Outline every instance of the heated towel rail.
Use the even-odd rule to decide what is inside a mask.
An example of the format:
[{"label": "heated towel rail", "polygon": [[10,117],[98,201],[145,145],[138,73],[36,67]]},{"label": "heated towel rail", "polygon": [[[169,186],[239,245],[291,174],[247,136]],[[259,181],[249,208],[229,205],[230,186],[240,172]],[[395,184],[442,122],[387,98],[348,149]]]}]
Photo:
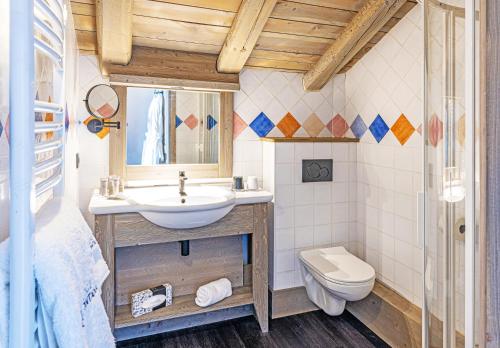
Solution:
[{"label": "heated towel rail", "polygon": [[[9,73],[10,107],[10,208],[9,212],[10,280],[9,347],[33,347],[35,343],[35,316],[34,309],[35,287],[32,256],[33,250],[32,238],[34,230],[34,214],[36,207],[52,197],[63,193],[65,120],[64,94],[65,8],[64,0],[11,0],[9,5],[10,17]],[[36,100],[45,98],[35,93],[34,86],[38,86],[35,71],[40,71],[41,64],[48,68],[44,72],[49,71],[50,100]]]}]

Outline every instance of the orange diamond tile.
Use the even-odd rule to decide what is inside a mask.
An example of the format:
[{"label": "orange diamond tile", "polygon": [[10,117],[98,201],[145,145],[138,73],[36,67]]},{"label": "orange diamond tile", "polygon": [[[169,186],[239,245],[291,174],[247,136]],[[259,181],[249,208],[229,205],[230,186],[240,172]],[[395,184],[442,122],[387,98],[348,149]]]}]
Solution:
[{"label": "orange diamond tile", "polygon": [[[54,121],[54,114],[50,112],[49,112],[45,114],[45,122],[50,122]],[[47,132],[45,136],[46,140],[52,139],[54,135],[54,133],[52,132]],[[51,98],[49,95],[48,102],[51,103]]]},{"label": "orange diamond tile", "polygon": [[277,125],[278,129],[286,136],[284,137],[293,137],[293,136],[300,127],[300,125],[293,115],[292,114],[288,112],[279,122]]},{"label": "orange diamond tile", "polygon": [[248,126],[244,120],[235,112],[233,112],[233,139],[236,139]]},{"label": "orange diamond tile", "polygon": [[311,137],[317,137],[325,127],[325,126],[319,118],[315,113],[312,113],[306,120],[302,126]]},{"label": "orange diamond tile", "polygon": [[393,125],[391,128],[391,130],[402,146],[406,143],[407,139],[408,140],[415,130],[413,126],[409,121],[404,114],[401,114],[401,115]]}]

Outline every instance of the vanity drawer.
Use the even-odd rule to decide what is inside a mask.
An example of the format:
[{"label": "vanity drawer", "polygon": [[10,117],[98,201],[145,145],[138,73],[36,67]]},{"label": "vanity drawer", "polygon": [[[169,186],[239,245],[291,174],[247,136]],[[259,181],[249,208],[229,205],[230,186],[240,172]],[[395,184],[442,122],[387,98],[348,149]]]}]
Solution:
[{"label": "vanity drawer", "polygon": [[114,215],[114,233],[115,247],[123,247],[152,244],[212,237],[219,237],[233,235],[239,235],[252,233],[254,229],[254,205],[238,205],[232,211],[219,221],[209,225],[192,229],[174,229],[161,227],[152,223],[137,213],[118,214]]}]

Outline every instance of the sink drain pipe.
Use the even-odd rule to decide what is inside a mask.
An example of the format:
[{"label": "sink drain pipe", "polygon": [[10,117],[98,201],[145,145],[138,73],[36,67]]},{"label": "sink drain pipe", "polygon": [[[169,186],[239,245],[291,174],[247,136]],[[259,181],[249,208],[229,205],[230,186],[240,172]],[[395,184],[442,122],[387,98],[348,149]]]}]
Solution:
[{"label": "sink drain pipe", "polygon": [[184,240],[179,242],[181,245],[181,255],[184,256],[188,256],[190,252],[189,247],[189,240]]}]

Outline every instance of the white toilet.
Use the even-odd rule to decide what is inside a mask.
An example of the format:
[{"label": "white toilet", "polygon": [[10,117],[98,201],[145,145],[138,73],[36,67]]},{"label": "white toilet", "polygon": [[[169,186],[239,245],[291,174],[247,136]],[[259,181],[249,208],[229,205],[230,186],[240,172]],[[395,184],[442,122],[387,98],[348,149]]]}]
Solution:
[{"label": "white toilet", "polygon": [[318,249],[303,251],[300,254],[301,273],[303,277],[308,296],[314,303],[328,314],[333,316],[341,314],[344,310],[346,301],[355,301],[363,299],[370,293],[373,288],[375,280],[375,271],[372,266],[351,254],[343,247],[334,247],[330,248]]}]

